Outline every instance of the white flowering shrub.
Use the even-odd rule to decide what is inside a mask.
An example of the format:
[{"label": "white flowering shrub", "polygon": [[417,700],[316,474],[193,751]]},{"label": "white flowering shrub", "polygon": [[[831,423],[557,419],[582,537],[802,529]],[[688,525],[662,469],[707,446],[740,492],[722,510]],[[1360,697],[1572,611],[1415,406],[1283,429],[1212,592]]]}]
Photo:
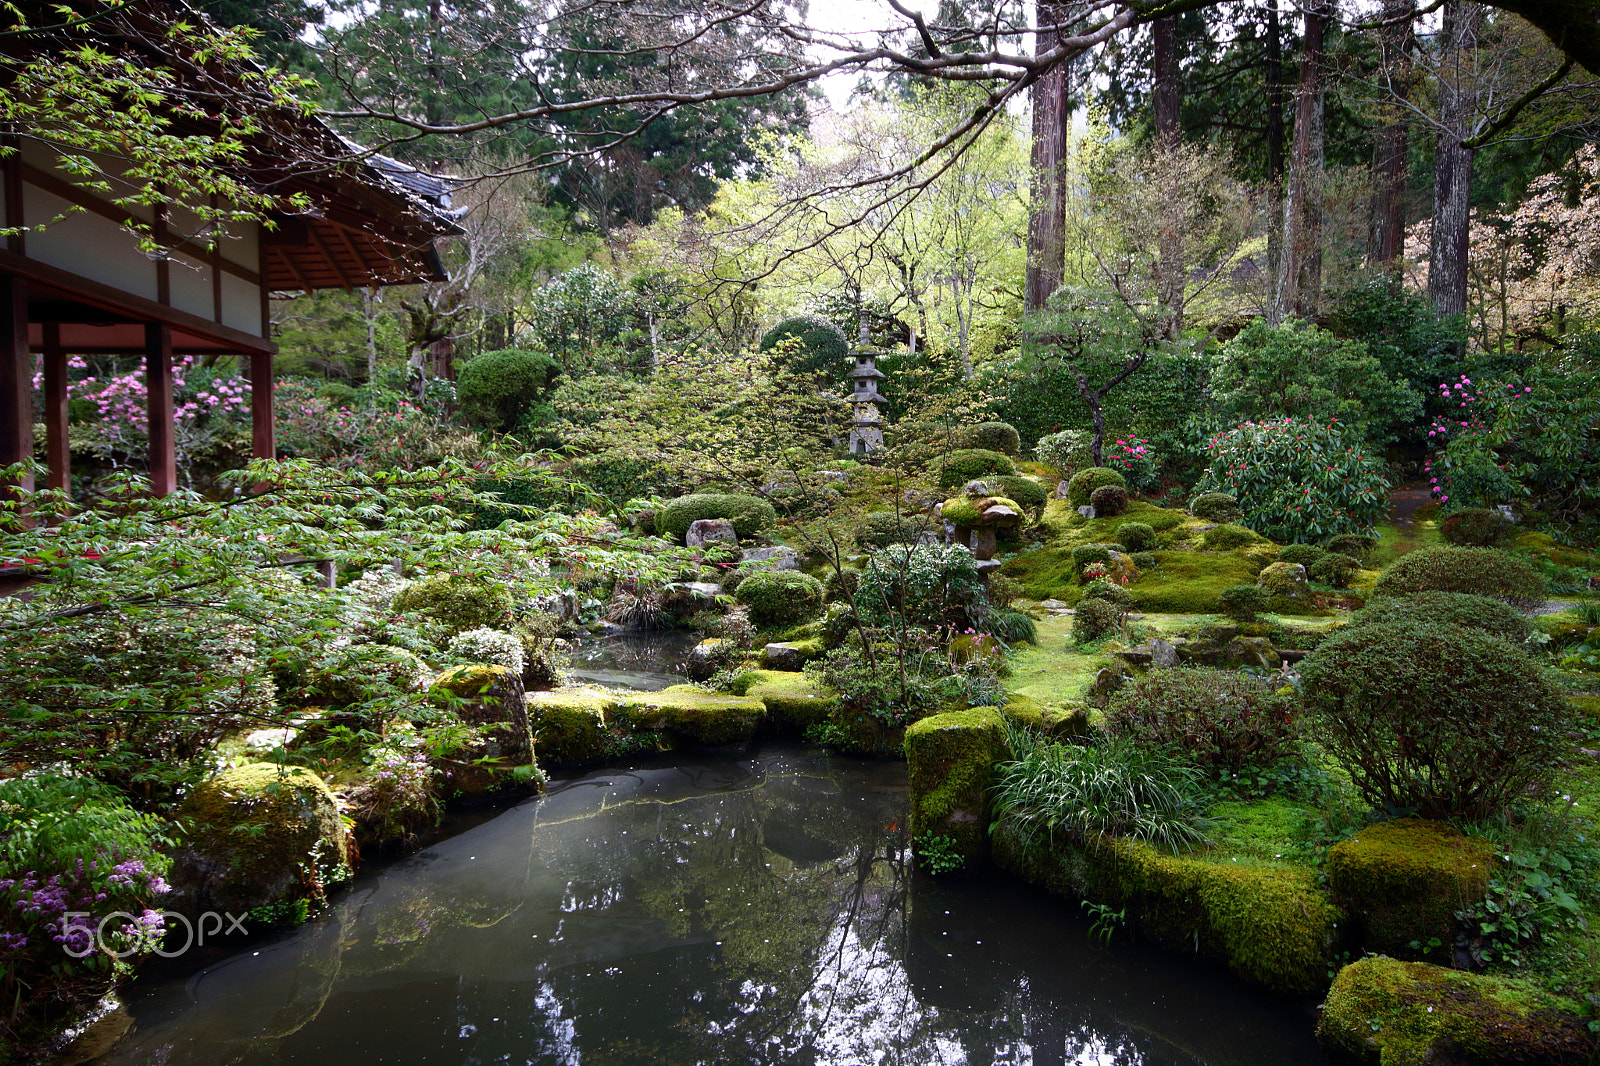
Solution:
[{"label": "white flowering shrub", "polygon": [[342,590],[355,604],[375,612],[387,611],[395,597],[409,582],[388,567],[366,571],[358,578],[345,585]]},{"label": "white flowering shrub", "polygon": [[513,674],[522,675],[525,659],[522,641],[511,633],[488,628],[463,631],[449,640],[449,652],[453,658],[473,663],[485,663],[507,667]]}]

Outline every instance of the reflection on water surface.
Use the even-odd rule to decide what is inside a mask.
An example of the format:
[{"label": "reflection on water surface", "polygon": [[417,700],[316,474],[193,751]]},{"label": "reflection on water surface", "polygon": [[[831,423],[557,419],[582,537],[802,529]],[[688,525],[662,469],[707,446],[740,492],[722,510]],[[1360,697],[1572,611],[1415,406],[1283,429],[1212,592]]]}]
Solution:
[{"label": "reflection on water surface", "polygon": [[1310,1009],[1246,990],[1221,973],[1131,945],[1099,946],[1067,905],[1003,880],[946,884],[911,875],[904,823],[904,765],[837,760],[794,747],[754,755],[590,773],[359,883],[322,920],[182,980],[136,986],[128,998],[138,1026],[110,1061],[129,1064],[580,1064],[1014,1064],[1317,1063]]}]

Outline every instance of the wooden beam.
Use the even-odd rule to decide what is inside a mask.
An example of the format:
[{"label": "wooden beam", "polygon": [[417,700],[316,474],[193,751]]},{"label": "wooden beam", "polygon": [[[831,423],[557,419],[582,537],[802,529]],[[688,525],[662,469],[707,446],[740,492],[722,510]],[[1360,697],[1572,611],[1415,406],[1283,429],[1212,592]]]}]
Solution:
[{"label": "wooden beam", "polygon": [[[0,467],[31,461],[33,452],[33,432],[32,387],[33,362],[28,342],[27,287],[22,278],[0,274]],[[31,491],[35,485],[30,471],[20,479],[0,484],[0,491],[16,487]]]},{"label": "wooden beam", "polygon": [[263,351],[276,352],[276,346],[269,340],[159,303],[27,257],[0,250],[0,272],[8,272],[47,287],[71,298],[137,319],[164,323],[175,329],[217,342],[230,350],[248,352]]},{"label": "wooden beam", "polygon": [[[24,202],[20,168],[20,139],[9,135],[3,142],[12,152],[3,161],[4,196],[7,228],[21,228],[25,222]],[[20,254],[26,254],[25,232],[17,232],[9,235],[6,240],[7,250]]]},{"label": "wooden beam", "polygon": [[43,324],[43,369],[45,402],[43,412],[47,438],[47,463],[49,474],[49,488],[70,491],[69,408],[69,397],[66,354],[62,346],[59,323],[48,322]]},{"label": "wooden beam", "polygon": [[311,232],[313,240],[316,246],[340,280],[344,289],[348,293],[352,293],[354,289],[353,284],[343,268],[339,265],[333,253],[317,228],[312,226]]},{"label": "wooden beam", "polygon": [[294,277],[302,289],[308,293],[314,291],[313,287],[309,283],[291,257],[279,247],[274,246],[270,249],[284,265]]},{"label": "wooden beam", "polygon": [[176,489],[175,435],[171,338],[171,328],[166,323],[145,324],[146,344],[146,382],[148,406],[147,432],[149,443],[148,465],[152,493],[158,496],[168,495]]},{"label": "wooden beam", "polygon": [[270,353],[253,353],[250,357],[251,408],[252,422],[252,458],[275,459],[275,419],[273,357]]}]

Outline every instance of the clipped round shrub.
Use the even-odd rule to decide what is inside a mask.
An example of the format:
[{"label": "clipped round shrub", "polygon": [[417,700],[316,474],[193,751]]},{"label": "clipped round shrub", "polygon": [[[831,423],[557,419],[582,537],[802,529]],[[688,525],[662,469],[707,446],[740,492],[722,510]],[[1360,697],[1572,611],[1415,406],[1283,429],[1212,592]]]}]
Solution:
[{"label": "clipped round shrub", "polygon": [[1255,584],[1239,584],[1225,589],[1218,595],[1219,610],[1229,617],[1242,622],[1254,621],[1259,613],[1267,610],[1272,595],[1265,589]]},{"label": "clipped round shrub", "polygon": [[1241,515],[1237,499],[1230,494],[1212,491],[1200,493],[1191,499],[1189,509],[1191,514],[1206,521],[1221,523],[1233,522]]},{"label": "clipped round shrub", "polygon": [[1498,512],[1484,508],[1464,508],[1446,516],[1440,526],[1441,538],[1450,544],[1475,547],[1498,548],[1507,546],[1515,539],[1517,532],[1515,525]]},{"label": "clipped round shrub", "polygon": [[1347,624],[1351,626],[1396,622],[1444,624],[1480,630],[1514,643],[1522,643],[1533,633],[1534,627],[1531,621],[1516,609],[1503,601],[1472,594],[1444,592],[1424,592],[1404,597],[1375,600],[1351,616]]},{"label": "clipped round shrub", "polygon": [[1125,522],[1117,528],[1115,536],[1118,542],[1131,552],[1145,552],[1155,547],[1157,540],[1156,532],[1149,524],[1140,522]]},{"label": "clipped round shrub", "polygon": [[1039,438],[1034,448],[1037,460],[1065,473],[1091,466],[1093,433],[1083,430],[1066,430]]},{"label": "clipped round shrub", "polygon": [[999,495],[1010,499],[1029,511],[1036,513],[1042,510],[1050,495],[1050,491],[1040,484],[1028,478],[1020,476],[1000,475],[987,480],[994,482],[999,491]]},{"label": "clipped round shrub", "polygon": [[1503,601],[1525,611],[1533,610],[1545,602],[1548,587],[1545,580],[1526,560],[1494,549],[1454,546],[1435,546],[1410,552],[1394,563],[1380,578],[1373,591],[1374,597],[1403,596],[1430,591],[1458,592],[1485,596]]},{"label": "clipped round shrub", "polygon": [[867,515],[856,533],[857,543],[865,548],[881,549],[895,545],[915,542],[922,531],[928,527],[927,521],[889,511]]},{"label": "clipped round shrub", "polygon": [[669,500],[656,515],[655,526],[658,533],[666,535],[679,542],[683,541],[689,527],[694,521],[706,519],[726,519],[732,521],[737,535],[742,539],[753,537],[774,527],[777,522],[776,512],[771,503],[758,497],[740,494],[695,493]]},{"label": "clipped round shrub", "polygon": [[1365,566],[1372,552],[1380,543],[1376,537],[1359,534],[1340,534],[1327,539],[1323,544],[1328,551],[1347,555],[1358,560]]},{"label": "clipped round shrub", "polygon": [[499,665],[505,667],[515,674],[522,675],[525,664],[525,655],[523,643],[517,635],[503,630],[489,629],[473,629],[458,633],[449,640],[448,649],[451,656],[465,663]]},{"label": "clipped round shrub", "polygon": [[804,314],[779,321],[763,335],[760,342],[761,352],[770,351],[786,340],[794,347],[786,352],[785,365],[794,372],[821,377],[839,377],[845,372],[850,353],[849,339],[839,326],[820,315]]},{"label": "clipped round shrub", "polygon": [[1278,561],[1301,564],[1309,568],[1326,554],[1327,550],[1317,545],[1303,544],[1291,544],[1282,548],[1278,555]]},{"label": "clipped round shrub", "polygon": [[858,589],[861,571],[857,567],[845,566],[829,573],[825,582],[826,598],[830,601],[841,601],[848,602]]},{"label": "clipped round shrub", "polygon": [[1008,423],[999,421],[992,421],[961,428],[955,435],[960,447],[966,449],[978,449],[998,452],[1011,457],[1020,453],[1020,437],[1017,429]]},{"label": "clipped round shrub", "polygon": [[1106,726],[1111,733],[1133,739],[1138,744],[1177,750],[1207,770],[1213,778],[1226,778],[1252,767],[1268,767],[1289,753],[1300,732],[1300,711],[1295,698],[1278,695],[1251,676],[1235,671],[1197,668],[1154,671],[1113,693],[1106,710]]},{"label": "clipped round shrub", "polygon": [[1097,599],[1110,601],[1126,609],[1134,605],[1133,595],[1124,587],[1114,582],[1103,579],[1096,579],[1086,584],[1082,590],[1080,602]]},{"label": "clipped round shrub", "polygon": [[547,353],[518,349],[506,349],[480,354],[462,364],[456,381],[457,400],[464,420],[505,432],[515,430],[548,390],[560,371],[558,362]]},{"label": "clipped round shrub", "polygon": [[739,584],[734,598],[749,609],[752,620],[760,626],[771,628],[790,626],[809,620],[819,614],[823,606],[825,590],[821,580],[799,571],[768,571],[752,573]]},{"label": "clipped round shrub", "polygon": [[1131,560],[1139,570],[1144,571],[1156,569],[1159,565],[1159,559],[1154,551],[1139,551],[1131,553]]},{"label": "clipped round shrub", "polygon": [[508,629],[513,616],[513,601],[504,586],[484,578],[468,575],[445,574],[423,579],[408,584],[393,596],[390,609],[399,614],[420,614],[443,629],[447,638],[471,629]]},{"label": "clipped round shrub", "polygon": [[1121,605],[1105,599],[1091,599],[1080,602],[1075,610],[1072,628],[1072,640],[1078,644],[1084,644],[1107,637],[1119,631],[1125,618],[1125,610]]},{"label": "clipped round shrub", "polygon": [[1080,576],[1085,568],[1094,563],[1107,563],[1111,562],[1110,547],[1101,544],[1074,545],[1071,556],[1075,574]]},{"label": "clipped round shrub", "polygon": [[1361,568],[1360,562],[1351,556],[1331,552],[1325,554],[1307,567],[1308,575],[1311,581],[1340,589],[1347,588],[1350,581]]},{"label": "clipped round shrub", "polygon": [[1226,492],[1238,499],[1242,524],[1278,542],[1310,542],[1340,533],[1366,533],[1388,513],[1388,484],[1382,459],[1336,424],[1289,418],[1274,421],[1247,423],[1212,437],[1206,445],[1212,461],[1198,486],[1203,490]]},{"label": "clipped round shrub", "polygon": [[1486,632],[1449,625],[1394,621],[1348,627],[1327,637],[1301,664],[1301,678],[1306,704],[1322,744],[1348,773],[1363,798],[1371,804],[1416,809],[1424,818],[1491,817],[1513,799],[1547,783],[1566,747],[1571,712],[1545,672],[1521,648]]},{"label": "clipped round shrub", "polygon": [[939,485],[945,488],[955,488],[975,479],[984,479],[996,475],[1015,475],[1015,468],[1010,458],[1000,452],[983,449],[960,449],[946,454],[939,461]]},{"label": "clipped round shrub", "polygon": [[1231,524],[1222,524],[1204,532],[1201,545],[1207,550],[1216,551],[1231,551],[1256,542],[1259,538],[1250,530],[1242,526]]},{"label": "clipped round shrub", "polygon": [[1127,489],[1118,485],[1102,485],[1091,492],[1090,505],[1094,508],[1096,517],[1112,517],[1122,514],[1127,508],[1129,500]]},{"label": "clipped round shrub", "polygon": [[1100,487],[1111,485],[1126,487],[1125,479],[1120,472],[1104,467],[1090,467],[1075,474],[1068,483],[1068,501],[1074,508],[1090,504],[1093,492]]}]

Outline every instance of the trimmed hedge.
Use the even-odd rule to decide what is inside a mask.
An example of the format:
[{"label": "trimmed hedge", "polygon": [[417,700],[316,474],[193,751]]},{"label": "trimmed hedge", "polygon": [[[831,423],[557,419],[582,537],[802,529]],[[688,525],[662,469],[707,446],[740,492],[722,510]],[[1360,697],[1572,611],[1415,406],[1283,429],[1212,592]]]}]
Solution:
[{"label": "trimmed hedge", "polygon": [[841,327],[820,315],[804,314],[781,320],[762,335],[759,350],[767,352],[792,337],[798,344],[785,360],[788,368],[798,373],[835,378],[841,377],[846,371],[850,353],[850,341]]},{"label": "trimmed hedge", "polygon": [[1474,594],[1501,600],[1525,611],[1531,611],[1546,602],[1548,583],[1526,560],[1495,549],[1445,545],[1418,549],[1400,558],[1380,578],[1373,590],[1374,597],[1403,596],[1432,591]]},{"label": "trimmed hedge", "polygon": [[752,495],[697,493],[679,497],[667,502],[655,516],[655,528],[658,533],[669,536],[677,542],[683,542],[688,528],[694,521],[706,519],[726,519],[732,521],[737,535],[742,539],[748,539],[777,526],[777,514],[771,503]]},{"label": "trimmed hedge", "polygon": [[1394,622],[1433,623],[1478,629],[1516,644],[1524,642],[1534,631],[1533,623],[1517,610],[1502,601],[1472,594],[1441,592],[1425,592],[1405,597],[1377,600],[1353,614],[1346,624],[1353,626]]},{"label": "trimmed hedge", "polygon": [[821,581],[811,575],[797,571],[754,572],[740,583],[734,598],[749,608],[752,620],[759,625],[770,628],[795,625],[815,617],[821,612],[826,592]]},{"label": "trimmed hedge", "polygon": [[1008,498],[1035,514],[1041,511],[1050,497],[1050,491],[1044,486],[1026,477],[1007,475],[1000,475],[988,479],[997,483],[1000,496]]},{"label": "trimmed hedge", "polygon": [[1015,427],[1003,421],[992,421],[964,427],[958,430],[955,436],[961,448],[994,451],[1010,456],[1017,456],[1021,449],[1020,435]]},{"label": "trimmed hedge", "polygon": [[1197,495],[1190,501],[1189,510],[1192,515],[1207,521],[1222,523],[1235,521],[1241,514],[1237,499],[1230,494],[1219,492],[1204,492]]},{"label": "trimmed hedge", "polygon": [[1146,523],[1130,521],[1119,525],[1114,535],[1117,541],[1130,552],[1145,552],[1155,548],[1157,544],[1157,535],[1152,526]]},{"label": "trimmed hedge", "polygon": [[1095,517],[1114,517],[1126,512],[1129,501],[1127,489],[1119,485],[1108,484],[1097,487],[1090,495],[1090,505],[1095,509]]},{"label": "trimmed hedge", "polygon": [[1443,540],[1451,544],[1466,546],[1493,548],[1505,547],[1515,540],[1518,533],[1517,527],[1498,512],[1484,508],[1465,508],[1447,515],[1440,525],[1440,533]]},{"label": "trimmed hedge", "polygon": [[1016,471],[1012,460],[1000,452],[984,449],[960,449],[946,454],[939,461],[939,485],[945,488],[956,488],[976,479],[983,479],[998,475],[1014,475]]}]

